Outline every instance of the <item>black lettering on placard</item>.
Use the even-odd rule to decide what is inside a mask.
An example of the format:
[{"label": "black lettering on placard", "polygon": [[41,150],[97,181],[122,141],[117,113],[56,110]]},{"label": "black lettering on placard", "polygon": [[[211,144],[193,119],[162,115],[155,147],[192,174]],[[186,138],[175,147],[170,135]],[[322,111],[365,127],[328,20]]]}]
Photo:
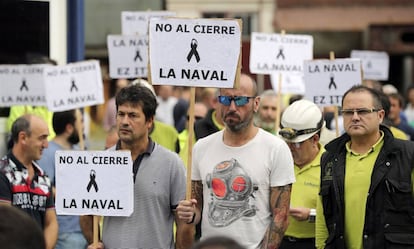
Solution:
[{"label": "black lettering on placard", "polygon": [[181,78],[184,79],[198,80],[203,79],[201,80],[221,81],[225,81],[229,80],[224,76],[224,71],[208,70],[200,70],[194,69],[194,72],[189,69],[182,69],[181,74]]},{"label": "black lettering on placard", "polygon": [[191,31],[189,31],[187,26],[186,24],[182,25],[183,24],[178,24],[176,31],[177,32],[189,33]]},{"label": "black lettering on placard", "polygon": [[0,74],[9,74],[9,68],[1,68],[0,66]]},{"label": "black lettering on placard", "polygon": [[66,199],[63,199],[63,207],[66,208],[77,208],[77,204],[75,200],[76,199],[72,199],[71,198],[70,203],[67,203]]},{"label": "black lettering on placard", "polygon": [[106,156],[95,156],[93,157],[92,158],[92,163],[95,164],[102,164],[117,165],[122,164],[127,165],[129,160],[128,161],[128,157],[124,157]]},{"label": "black lettering on placard", "polygon": [[86,158],[86,156],[79,156],[76,163],[79,164],[89,164]]},{"label": "black lettering on placard", "polygon": [[209,34],[228,34],[232,35],[235,34],[235,26],[227,26],[209,25],[202,25],[196,24],[193,29],[194,31],[194,33]]},{"label": "black lettering on placard", "polygon": [[144,67],[135,67],[134,69],[135,75],[146,75],[146,68]]},{"label": "black lettering on placard", "polygon": [[129,75],[129,68],[125,67],[119,67],[121,68],[117,68],[117,74],[120,75]]},{"label": "black lettering on placard", "polygon": [[25,102],[29,102],[33,103],[38,102],[46,102],[45,96],[16,96],[16,102],[21,102],[21,103]]},{"label": "black lettering on placard", "polygon": [[135,20],[135,16],[133,16],[125,15],[125,20],[130,21],[134,21]]},{"label": "black lettering on placard", "polygon": [[92,101],[96,101],[95,96],[96,95],[84,95],[82,96],[77,96],[68,98],[67,101],[68,104],[76,104],[88,102]]},{"label": "black lettering on placard", "polygon": [[171,32],[172,28],[172,25],[167,23],[168,24],[157,23],[155,29],[156,32]]},{"label": "black lettering on placard", "polygon": [[335,64],[329,65],[331,64],[328,64],[324,65],[324,72],[349,72],[353,71],[356,72],[357,70],[355,69],[354,64]]},{"label": "black lettering on placard", "polygon": [[262,36],[258,35],[259,36],[255,36],[255,39],[258,41],[266,41],[267,39],[267,37],[266,36]]},{"label": "black lettering on placard", "polygon": [[61,99],[56,101],[55,99],[53,102],[53,106],[55,107],[64,106],[65,104],[65,102]]},{"label": "black lettering on placard", "polygon": [[121,210],[125,208],[121,207],[120,202],[119,200],[110,200],[104,200],[100,199],[96,200],[82,199],[82,208],[85,209],[95,208],[96,209],[114,209]]},{"label": "black lettering on placard", "polygon": [[59,164],[72,164],[73,162],[74,161],[72,156],[66,156],[68,157],[63,156],[59,156]]},{"label": "black lettering on placard", "polygon": [[129,40],[129,46],[148,46],[148,40],[143,39],[140,39],[136,40]]},{"label": "black lettering on placard", "polygon": [[297,44],[301,44],[305,45],[309,42],[308,41],[307,39],[303,39],[298,37],[294,37],[282,36],[281,38],[281,42],[284,43]]},{"label": "black lettering on placard", "polygon": [[331,95],[329,96],[314,96],[313,98],[313,102],[318,105],[337,105],[341,103],[342,99],[342,95]]},{"label": "black lettering on placard", "polygon": [[126,45],[124,40],[113,40],[113,46],[116,47],[124,47]]},{"label": "black lettering on placard", "polygon": [[37,68],[29,67],[25,67],[27,68],[23,68],[23,73],[26,74],[42,74],[43,72],[43,68]]},{"label": "black lettering on placard", "polygon": [[160,78],[176,78],[175,72],[174,69],[169,69],[168,74],[163,74],[163,70],[164,69],[160,68],[159,75]]},{"label": "black lettering on placard", "polygon": [[47,76],[57,76],[58,72],[58,70],[52,70],[54,71],[47,72]]},{"label": "black lettering on placard", "polygon": [[2,96],[1,98],[1,102],[4,103],[6,103],[13,102],[13,98],[10,96]]},{"label": "black lettering on placard", "polygon": [[318,65],[314,65],[313,69],[311,64],[310,66],[309,64],[308,71],[310,73],[319,73],[320,71],[319,67]]},{"label": "black lettering on placard", "polygon": [[314,96],[313,98],[313,102],[318,105],[319,104],[326,104],[325,100],[325,96]]},{"label": "black lettering on placard", "polygon": [[280,64],[270,64],[264,63],[262,64],[258,63],[257,65],[257,69],[262,70],[282,71],[291,72],[302,72],[302,67],[298,65]]}]

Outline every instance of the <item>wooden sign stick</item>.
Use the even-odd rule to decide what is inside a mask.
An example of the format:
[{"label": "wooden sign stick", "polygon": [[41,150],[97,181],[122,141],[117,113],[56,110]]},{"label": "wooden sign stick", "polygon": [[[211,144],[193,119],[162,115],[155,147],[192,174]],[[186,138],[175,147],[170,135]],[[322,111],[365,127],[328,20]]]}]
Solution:
[{"label": "wooden sign stick", "polygon": [[[339,128],[338,115],[339,109],[338,111],[338,106],[335,105],[334,108],[334,115],[335,127],[336,137],[340,136],[339,135]],[[332,51],[330,51],[330,60],[335,60],[335,53]]]},{"label": "wooden sign stick", "polygon": [[195,87],[191,87],[190,92],[190,99],[188,129],[188,136],[187,140],[188,144],[187,150],[188,148],[187,167],[187,174],[186,195],[186,199],[189,200],[191,199],[191,186],[192,180],[191,182],[191,177],[192,169],[191,171],[192,159],[192,152],[194,133],[194,115],[195,95]]}]

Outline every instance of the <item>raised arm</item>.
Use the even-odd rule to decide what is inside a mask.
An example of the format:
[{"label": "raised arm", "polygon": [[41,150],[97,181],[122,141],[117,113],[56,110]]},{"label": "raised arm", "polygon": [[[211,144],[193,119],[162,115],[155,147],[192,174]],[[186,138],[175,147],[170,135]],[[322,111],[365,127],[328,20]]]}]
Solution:
[{"label": "raised arm", "polygon": [[275,249],[279,248],[285,232],[288,226],[288,219],[290,202],[291,188],[291,184],[283,186],[275,187],[271,187],[270,200],[270,208],[272,212],[272,220],[266,232],[261,245],[261,249]]}]

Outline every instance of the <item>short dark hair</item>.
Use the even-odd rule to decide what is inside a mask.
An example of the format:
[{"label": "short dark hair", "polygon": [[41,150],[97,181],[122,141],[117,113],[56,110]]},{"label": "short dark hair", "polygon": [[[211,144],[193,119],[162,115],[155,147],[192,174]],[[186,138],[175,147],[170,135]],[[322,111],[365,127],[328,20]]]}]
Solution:
[{"label": "short dark hair", "polygon": [[52,121],[54,132],[55,130],[56,135],[60,135],[63,134],[66,128],[66,125],[69,124],[74,125],[76,120],[76,109],[73,109],[71,110],[59,112],[55,112],[53,115]]},{"label": "short dark hair", "polygon": [[200,241],[194,245],[192,249],[207,249],[211,248],[211,249],[215,248],[232,249],[245,249],[245,248],[233,239],[223,236],[214,236]]},{"label": "short dark hair", "polygon": [[402,108],[404,108],[405,104],[403,96],[398,93],[391,93],[387,95],[389,96],[389,97],[393,99],[398,100],[399,106]]},{"label": "short dark hair", "polygon": [[381,98],[381,94],[378,90],[362,85],[354,85],[344,93],[342,100],[342,107],[346,96],[350,93],[361,92],[368,92],[373,98],[373,102],[374,108],[379,109],[383,109]]},{"label": "short dark hair", "polygon": [[0,205],[0,244],[8,248],[19,249],[24,249],[28,248],[35,249],[42,249],[46,248],[43,232],[41,228],[38,223],[27,214],[21,210],[13,206]]},{"label": "short dark hair", "polygon": [[12,139],[13,143],[17,143],[18,141],[18,139],[19,133],[23,131],[24,132],[29,136],[31,135],[31,131],[30,122],[31,115],[22,115],[13,122],[11,130],[11,141]]},{"label": "short dark hair", "polygon": [[116,97],[116,111],[120,105],[126,104],[130,104],[133,106],[141,106],[146,119],[147,120],[154,117],[156,110],[157,106],[157,102],[156,98],[150,89],[144,86],[136,85],[130,85],[120,90]]}]

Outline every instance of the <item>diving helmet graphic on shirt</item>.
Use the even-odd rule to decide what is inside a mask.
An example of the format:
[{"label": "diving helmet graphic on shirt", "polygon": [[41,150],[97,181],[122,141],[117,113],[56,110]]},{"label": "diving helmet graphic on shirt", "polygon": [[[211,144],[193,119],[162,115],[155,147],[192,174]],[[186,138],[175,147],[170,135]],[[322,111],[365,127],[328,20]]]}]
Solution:
[{"label": "diving helmet graphic on shirt", "polygon": [[209,207],[208,216],[210,224],[217,227],[223,227],[228,225],[240,218],[246,216],[248,217],[256,215],[256,208],[251,202],[253,198],[252,193],[259,188],[252,183],[251,179],[235,158],[230,160],[221,162],[215,166],[213,172],[206,176],[206,183],[211,192],[211,199],[209,203]]}]

